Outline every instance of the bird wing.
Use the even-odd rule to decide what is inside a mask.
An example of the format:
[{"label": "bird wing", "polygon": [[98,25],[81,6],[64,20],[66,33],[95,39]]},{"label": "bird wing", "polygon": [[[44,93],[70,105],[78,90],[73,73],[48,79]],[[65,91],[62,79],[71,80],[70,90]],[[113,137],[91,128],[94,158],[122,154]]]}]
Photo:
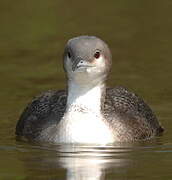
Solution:
[{"label": "bird wing", "polygon": [[21,136],[25,136],[25,137],[33,139],[37,137],[41,132],[45,128],[53,123],[56,124],[60,121],[64,114],[66,106],[66,101],[67,97],[66,92],[65,90],[61,90],[59,91],[49,91],[45,92],[38,96],[33,99],[31,103],[30,102],[21,115],[19,120],[16,126],[16,135]]},{"label": "bird wing", "polygon": [[106,94],[104,106],[104,113],[109,123],[114,126],[113,130],[114,129],[118,131],[122,139],[123,138],[127,138],[127,132],[129,140],[134,139],[142,139],[150,137],[153,135],[158,135],[163,132],[163,128],[160,125],[155,115],[148,105],[139,96],[123,87],[116,87],[114,88],[107,88],[106,90]]}]

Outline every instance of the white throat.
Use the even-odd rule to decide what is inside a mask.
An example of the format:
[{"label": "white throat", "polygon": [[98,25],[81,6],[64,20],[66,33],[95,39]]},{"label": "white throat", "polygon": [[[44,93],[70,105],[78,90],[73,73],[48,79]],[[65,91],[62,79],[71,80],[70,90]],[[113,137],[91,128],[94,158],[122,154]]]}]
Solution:
[{"label": "white throat", "polygon": [[80,107],[81,109],[91,111],[95,113],[100,113],[101,107],[102,94],[105,88],[105,84],[100,84],[94,87],[82,86],[79,85],[74,83],[75,82],[69,82],[68,93],[67,106],[67,110],[68,110],[74,107]]},{"label": "white throat", "polygon": [[92,88],[86,87],[77,86],[77,85],[73,83],[69,83],[68,92],[67,106],[65,114],[58,127],[58,133],[55,141],[59,142],[68,143],[81,143],[106,144],[111,143],[113,142],[113,138],[111,130],[105,122],[101,113],[101,100],[102,94],[105,88],[104,84],[97,85],[97,86]]}]

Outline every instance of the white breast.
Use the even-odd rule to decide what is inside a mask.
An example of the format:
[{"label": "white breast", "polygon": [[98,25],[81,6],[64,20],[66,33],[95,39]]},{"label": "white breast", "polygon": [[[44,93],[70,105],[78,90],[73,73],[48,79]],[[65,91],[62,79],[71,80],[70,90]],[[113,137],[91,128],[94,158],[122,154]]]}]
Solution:
[{"label": "white breast", "polygon": [[112,143],[113,141],[113,137],[111,131],[107,125],[105,123],[100,115],[89,111],[89,112],[78,111],[77,109],[71,109],[73,110],[64,115],[63,119],[59,125],[58,132],[58,134],[55,141],[59,142],[68,143],[86,143],[105,144]]}]

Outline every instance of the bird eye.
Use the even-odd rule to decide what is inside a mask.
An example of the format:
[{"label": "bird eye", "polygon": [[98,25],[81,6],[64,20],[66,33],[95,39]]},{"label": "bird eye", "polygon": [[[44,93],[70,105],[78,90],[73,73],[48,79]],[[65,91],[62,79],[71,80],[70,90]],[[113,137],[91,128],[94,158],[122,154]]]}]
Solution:
[{"label": "bird eye", "polygon": [[94,56],[97,60],[100,56],[100,52],[98,51],[96,51],[94,55]]},{"label": "bird eye", "polygon": [[71,53],[69,52],[68,51],[67,55],[70,59],[71,57]]}]

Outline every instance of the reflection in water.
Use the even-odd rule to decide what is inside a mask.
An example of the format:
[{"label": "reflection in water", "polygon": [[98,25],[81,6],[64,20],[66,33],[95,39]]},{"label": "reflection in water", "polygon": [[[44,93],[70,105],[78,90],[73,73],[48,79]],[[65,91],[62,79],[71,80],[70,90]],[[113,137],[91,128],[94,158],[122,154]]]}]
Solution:
[{"label": "reflection in water", "polygon": [[105,160],[101,159],[87,157],[85,158],[78,157],[76,158],[73,157],[69,158],[60,158],[60,162],[62,163],[63,167],[67,169],[67,178],[68,180],[81,179],[86,180],[93,179],[95,180],[104,179],[104,172],[103,170],[106,163]]},{"label": "reflection in water", "polygon": [[61,157],[58,160],[62,167],[67,169],[67,179],[70,180],[78,179],[87,180],[101,180],[105,179],[105,170],[113,166],[111,165],[122,167],[120,166],[125,166],[127,162],[123,159],[113,158],[112,160],[112,155],[114,155],[118,156],[120,152],[119,153],[119,149],[116,154],[114,150],[115,149],[107,148],[109,147],[104,148],[78,147],[73,147],[69,149],[63,149],[64,151],[68,150],[71,151],[67,156]]},{"label": "reflection in water", "polygon": [[[104,180],[107,170],[109,173],[112,169],[117,171],[121,171],[121,169],[126,169],[123,167],[129,167],[131,164],[131,160],[128,160],[128,152],[132,149],[128,148],[122,148],[118,146],[116,147],[112,146],[100,147],[82,146],[63,145],[59,146],[40,146],[32,146],[31,152],[32,156],[26,156],[26,153],[21,160],[24,161],[25,166],[27,171],[31,171],[32,173],[31,177],[35,176],[38,173],[46,176],[45,171],[48,169],[53,172],[50,174],[57,179],[57,172],[58,174],[58,178],[62,179],[65,175],[65,179],[70,180]],[[59,169],[64,169],[59,173]],[[37,149],[40,152],[37,155]],[[33,157],[33,151],[36,153]]]}]

